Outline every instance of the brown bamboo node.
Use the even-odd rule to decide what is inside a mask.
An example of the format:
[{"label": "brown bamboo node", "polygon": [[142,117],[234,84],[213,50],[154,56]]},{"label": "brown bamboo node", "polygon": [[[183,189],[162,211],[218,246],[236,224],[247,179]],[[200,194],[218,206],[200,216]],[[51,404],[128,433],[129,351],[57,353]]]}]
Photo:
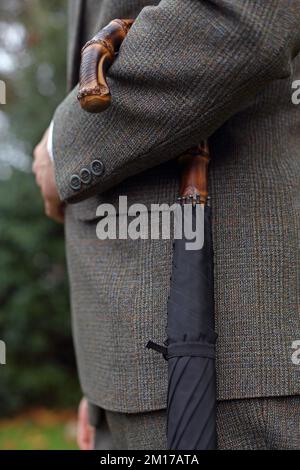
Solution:
[{"label": "brown bamboo node", "polygon": [[108,50],[111,55],[114,55],[115,53],[114,49],[112,44],[105,39],[100,39],[102,38],[97,39],[97,37],[94,37],[94,38],[87,42],[83,47],[81,51],[82,53],[88,48],[91,46],[96,45],[102,46],[104,49]]},{"label": "brown bamboo node", "polygon": [[107,93],[107,88],[104,86],[99,85],[92,88],[83,88],[78,92],[77,97],[79,100],[87,96],[101,95],[105,93]]},{"label": "brown bamboo node", "polygon": [[208,194],[208,168],[210,159],[208,145],[206,142],[202,142],[201,144],[190,149],[181,156],[179,158],[179,162],[182,168],[181,175],[180,197],[184,204],[189,203],[197,204],[198,203],[204,204],[207,202]]}]

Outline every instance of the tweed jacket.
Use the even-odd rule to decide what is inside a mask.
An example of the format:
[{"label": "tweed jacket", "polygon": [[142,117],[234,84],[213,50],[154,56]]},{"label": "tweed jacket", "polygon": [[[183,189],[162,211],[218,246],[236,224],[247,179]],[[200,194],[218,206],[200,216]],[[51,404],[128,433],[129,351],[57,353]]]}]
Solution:
[{"label": "tweed jacket", "polygon": [[[84,393],[91,402],[106,409],[131,413],[158,409],[166,407],[167,379],[167,364],[160,355],[144,348],[149,339],[161,343],[165,340],[172,251],[172,240],[99,240],[96,235],[96,207],[104,201],[118,207],[118,195],[128,195],[128,203],[173,203],[176,199],[179,183],[176,159],[183,151],[205,138],[210,138],[212,161],[210,171],[210,192],[212,197],[215,276],[215,309],[218,338],[217,355],[218,400],[258,397],[296,395],[300,393],[300,367],[292,359],[296,340],[300,340],[299,246],[300,220],[300,107],[292,103],[293,82],[300,79],[300,0],[157,0],[71,0],[70,7],[69,84],[73,89],[56,111],[54,119],[54,159],[57,183],[62,200],[66,201],[66,241],[71,290],[74,338],[81,383]],[[101,27],[116,17],[123,18],[137,17],[108,76],[113,98],[112,106],[101,115],[91,115],[81,110],[76,98],[81,45]],[[100,161],[101,172],[75,188],[71,178],[80,176],[82,168],[91,169],[94,161]]]}]

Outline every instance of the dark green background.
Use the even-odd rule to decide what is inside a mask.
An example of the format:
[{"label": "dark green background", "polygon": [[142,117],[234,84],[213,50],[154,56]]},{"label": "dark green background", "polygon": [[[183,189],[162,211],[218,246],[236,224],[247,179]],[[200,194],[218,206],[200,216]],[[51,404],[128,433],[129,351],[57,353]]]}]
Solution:
[{"label": "dark green background", "polygon": [[[0,0],[0,79],[7,83],[7,104],[0,107],[0,330],[0,339],[7,343],[7,364],[0,367],[0,416],[14,414],[31,406],[73,406],[80,396],[71,337],[68,292],[68,282],[65,263],[63,227],[45,218],[41,198],[30,169],[32,150],[49,124],[54,110],[65,94],[66,8],[67,0]],[[15,40],[19,33],[21,41]]]}]

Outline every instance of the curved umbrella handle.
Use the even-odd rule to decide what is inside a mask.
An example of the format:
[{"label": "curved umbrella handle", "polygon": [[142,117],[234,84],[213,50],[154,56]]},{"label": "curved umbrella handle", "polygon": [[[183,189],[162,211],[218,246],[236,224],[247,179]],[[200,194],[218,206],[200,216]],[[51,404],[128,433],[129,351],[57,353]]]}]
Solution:
[{"label": "curved umbrella handle", "polygon": [[80,82],[78,95],[78,99],[82,108],[87,111],[93,113],[97,113],[105,110],[111,104],[111,95],[106,78],[106,73],[108,69],[112,64],[119,49],[128,32],[134,21],[130,19],[123,20],[115,19],[104,28],[91,40],[83,47],[82,52],[80,72]]}]

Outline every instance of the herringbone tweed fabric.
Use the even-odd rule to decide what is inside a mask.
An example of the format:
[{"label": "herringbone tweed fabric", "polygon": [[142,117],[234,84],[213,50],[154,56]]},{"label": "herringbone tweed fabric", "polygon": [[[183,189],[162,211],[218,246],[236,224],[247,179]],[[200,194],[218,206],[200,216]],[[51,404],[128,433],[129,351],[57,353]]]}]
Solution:
[{"label": "herringbone tweed fabric", "polygon": [[300,397],[282,397],[278,398],[255,399],[245,400],[232,400],[218,403],[217,414],[218,448],[223,450],[299,450],[300,446]]},{"label": "herringbone tweed fabric", "polygon": [[[217,331],[219,335],[217,355],[218,396],[220,400],[300,394],[300,368],[292,362],[292,343],[300,338],[299,247],[300,217],[300,108],[291,103],[292,82],[300,78],[300,5],[298,0],[275,0],[268,2],[257,0],[162,0],[158,5],[142,9],[108,77],[114,99],[111,108],[101,115],[89,115],[79,108],[74,89],[54,114],[54,155],[58,187],[62,198],[76,204],[68,205],[66,213],[66,234],[71,288],[75,344],[82,388],[90,401],[109,410],[135,413],[164,408],[166,403],[167,378],[166,363],[157,353],[144,349],[149,339],[160,342],[165,339],[166,313],[172,255],[171,242],[158,240],[132,241],[121,240],[100,242],[96,237],[96,207],[101,202],[117,203],[118,195],[128,195],[129,203],[174,202],[179,188],[175,157],[204,138],[210,137],[212,156],[210,183],[213,206],[213,232],[215,256],[215,294]],[[71,2],[71,14],[69,76],[73,86],[77,78],[80,46],[97,29],[115,17],[136,16],[148,1],[75,1]],[[94,159],[102,160],[106,171],[76,192],[70,188],[71,176],[90,166]]]},{"label": "herringbone tweed fabric", "polygon": [[[218,402],[217,412],[218,450],[299,450],[300,446],[300,397],[281,397],[277,398],[233,400]],[[112,449],[133,450],[166,450],[166,412],[162,410],[156,412],[133,414],[106,412],[102,416],[102,420],[106,419]],[[95,448],[101,448],[103,438],[102,428],[97,428]]]}]

